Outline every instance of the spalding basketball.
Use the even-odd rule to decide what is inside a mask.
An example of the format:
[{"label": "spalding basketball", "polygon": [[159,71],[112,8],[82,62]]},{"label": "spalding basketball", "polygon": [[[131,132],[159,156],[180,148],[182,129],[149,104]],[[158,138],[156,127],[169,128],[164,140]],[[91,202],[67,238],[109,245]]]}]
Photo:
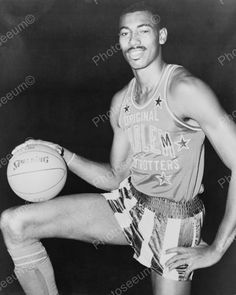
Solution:
[{"label": "spalding basketball", "polygon": [[39,144],[30,144],[26,147],[16,152],[10,160],[7,169],[7,176],[9,184],[13,191],[22,199],[32,202],[39,202],[48,200],[56,196],[62,189],[66,181],[67,175],[67,168],[64,159],[53,149],[45,145]]}]

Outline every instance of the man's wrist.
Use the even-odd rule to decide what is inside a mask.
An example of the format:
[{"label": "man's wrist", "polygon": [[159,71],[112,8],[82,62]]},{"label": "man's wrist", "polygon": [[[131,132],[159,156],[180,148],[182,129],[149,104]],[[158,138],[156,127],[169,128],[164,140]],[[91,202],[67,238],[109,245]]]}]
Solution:
[{"label": "man's wrist", "polygon": [[224,248],[222,244],[220,245],[215,242],[214,241],[210,247],[213,252],[218,254],[218,255],[222,257],[224,254],[226,250]]},{"label": "man's wrist", "polygon": [[71,165],[73,161],[76,156],[76,155],[74,152],[71,158],[67,163],[67,165],[70,169],[70,165]]},{"label": "man's wrist", "polygon": [[74,154],[75,153],[73,153],[70,151],[64,148],[64,153],[63,157],[67,165],[68,165],[69,161],[70,163],[71,165],[71,160]]}]

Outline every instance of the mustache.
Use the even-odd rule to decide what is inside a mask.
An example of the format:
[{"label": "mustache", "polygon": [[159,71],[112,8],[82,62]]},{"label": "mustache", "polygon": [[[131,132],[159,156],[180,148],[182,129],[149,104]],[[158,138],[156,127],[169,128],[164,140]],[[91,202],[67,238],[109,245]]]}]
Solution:
[{"label": "mustache", "polygon": [[136,47],[131,47],[125,52],[130,52],[131,50],[140,49],[144,50],[147,49],[143,46],[138,46]]}]

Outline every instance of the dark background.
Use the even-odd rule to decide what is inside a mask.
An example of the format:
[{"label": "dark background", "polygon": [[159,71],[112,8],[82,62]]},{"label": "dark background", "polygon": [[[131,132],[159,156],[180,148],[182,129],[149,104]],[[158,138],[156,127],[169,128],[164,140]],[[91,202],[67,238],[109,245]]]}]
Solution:
[{"label": "dark background", "polygon": [[[105,52],[118,42],[117,21],[121,8],[135,1],[119,0],[84,1],[74,0],[14,0],[0,0],[0,34],[4,35],[22,21],[29,13],[36,17],[36,21],[15,37],[0,46],[0,97],[5,96],[25,80],[28,75],[35,77],[35,84],[27,88],[19,95],[0,106],[0,127],[1,131],[0,158],[1,163],[0,170],[0,211],[15,205],[24,204],[23,200],[17,198],[8,186],[6,175],[6,159],[13,147],[30,137],[53,141],[91,159],[103,162],[109,160],[109,152],[112,140],[112,133],[108,118],[103,117],[96,127],[91,119],[107,113],[112,95],[126,84],[132,78],[132,73],[119,51],[111,56],[100,60],[97,67],[91,58]],[[236,11],[236,4],[234,0],[217,1],[213,0],[183,1],[163,0],[159,2],[161,19],[169,30],[169,39],[164,48],[164,58],[167,63],[175,63],[183,65],[195,75],[201,78],[213,88],[225,110],[231,115],[236,108],[235,98],[236,56],[226,58],[223,65],[219,64],[218,57],[232,52],[236,47],[235,21]],[[119,246],[101,246],[96,250],[94,246],[75,241],[57,239],[43,240],[51,259],[55,270],[58,287],[63,294],[109,294],[144,268],[131,258],[133,254],[132,249]],[[220,186],[218,180],[230,175],[230,171],[221,162],[210,145],[206,141],[206,165],[204,178],[205,190],[203,198],[207,211],[203,233],[204,240],[211,244],[223,214],[227,196],[228,184],[226,179],[224,185]],[[235,271],[236,267],[236,243],[234,242],[221,261],[210,268],[196,271],[193,282],[193,295],[232,295],[236,293]],[[70,173],[62,194],[89,192],[99,191]],[[0,236],[0,281],[13,274],[13,265]],[[151,294],[149,279],[145,279],[126,293],[131,294]],[[0,294],[21,294],[21,287],[15,282],[0,290]]]}]

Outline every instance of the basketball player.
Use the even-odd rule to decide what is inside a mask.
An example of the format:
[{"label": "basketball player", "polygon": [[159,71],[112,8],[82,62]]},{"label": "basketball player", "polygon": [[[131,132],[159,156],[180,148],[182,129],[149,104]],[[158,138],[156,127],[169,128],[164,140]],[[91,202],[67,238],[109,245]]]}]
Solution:
[{"label": "basketball player", "polygon": [[[46,251],[39,239],[54,237],[74,239],[87,242],[104,241],[111,244],[130,245],[134,250],[134,258],[142,264],[152,270],[153,294],[164,295],[189,295],[193,270],[210,266],[218,262],[233,241],[236,223],[236,127],[230,120],[225,120],[226,116],[213,93],[206,84],[193,76],[181,66],[164,63],[162,56],[162,50],[167,38],[167,29],[155,21],[158,14],[144,4],[136,4],[126,10],[120,17],[120,44],[124,57],[133,70],[134,77],[126,87],[114,95],[111,104],[111,123],[114,133],[114,139],[111,151],[110,164],[95,163],[55,144],[42,141],[30,141],[18,147],[13,153],[28,144],[39,143],[51,146],[62,153],[70,170],[89,183],[103,190],[105,194],[83,194],[59,197],[50,201],[27,205],[24,211],[22,207],[7,209],[1,216],[1,227],[7,249],[13,260],[16,274],[26,294],[43,295],[57,295],[58,291],[55,283],[53,269]],[[205,208],[198,196],[202,191],[202,179],[204,164],[204,139],[206,135],[223,161],[232,170],[232,178],[229,188],[225,214],[212,245],[208,245],[201,240],[201,230]],[[117,232],[108,242],[107,234]]]}]

